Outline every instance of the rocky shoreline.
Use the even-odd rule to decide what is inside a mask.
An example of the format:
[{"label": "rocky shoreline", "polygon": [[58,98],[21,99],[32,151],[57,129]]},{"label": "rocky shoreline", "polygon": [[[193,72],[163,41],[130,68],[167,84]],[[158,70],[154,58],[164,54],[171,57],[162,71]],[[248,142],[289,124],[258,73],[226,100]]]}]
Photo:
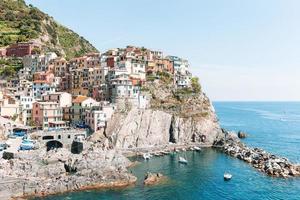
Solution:
[{"label": "rocky shoreline", "polygon": [[146,153],[152,154],[150,155],[158,157],[161,156],[168,155],[175,152],[192,151],[197,151],[201,149],[202,148],[209,148],[213,146],[211,145],[210,145],[199,143],[192,143],[190,144],[171,144],[146,148],[139,148],[123,149],[119,151],[123,152],[121,153],[127,157],[144,157],[142,156]]},{"label": "rocky shoreline", "polygon": [[91,147],[80,154],[72,154],[66,149],[59,149],[47,152],[43,150],[26,152],[18,154],[16,158],[9,160],[0,159],[0,199],[6,199],[35,197],[53,195],[68,192],[87,190],[94,189],[109,188],[124,187],[132,185],[136,182],[137,178],[128,172],[127,169],[132,163],[119,152],[114,150],[103,150],[96,147]]},{"label": "rocky shoreline", "polygon": [[300,176],[300,165],[292,163],[286,158],[280,157],[273,154],[267,152],[262,149],[258,148],[251,148],[246,145],[239,140],[237,136],[233,133],[226,132],[227,138],[221,141],[217,142],[216,146],[221,147],[221,151],[231,156],[239,159],[244,161],[248,163],[255,168],[269,176],[286,178]]},{"label": "rocky shoreline", "polygon": [[18,195],[9,198],[13,200],[28,199],[36,197],[43,197],[48,196],[61,194],[71,192],[75,192],[91,190],[110,189],[114,188],[114,189],[118,188],[122,188],[131,186],[135,184],[136,182],[136,178],[131,179],[133,180],[118,180],[106,182],[97,183],[89,185],[83,186],[76,188],[70,189],[63,191],[57,192],[59,191],[50,192],[34,193],[30,193],[18,196]]},{"label": "rocky shoreline", "polygon": [[[144,153],[149,153],[153,156],[163,156],[171,153],[183,151],[198,151],[202,148],[211,147],[213,146],[198,143],[182,144],[175,144],[171,143],[166,145],[157,146],[150,148],[112,149],[101,147],[97,144],[89,143],[84,151],[80,154],[73,154],[66,149],[58,149],[47,152],[44,150],[33,151],[20,153],[15,159],[8,160],[0,159],[0,177],[2,177],[0,183],[0,199],[18,199],[34,197],[40,197],[59,194],[69,192],[98,189],[125,187],[136,184],[137,178],[127,171],[131,167],[136,163],[130,161],[127,157],[134,156],[143,157]],[[248,147],[238,139],[237,134],[230,133],[223,130],[225,137],[219,137],[214,144],[214,147],[231,156],[247,162],[252,166],[267,175],[277,177],[291,177],[300,176],[300,165],[292,164],[288,159],[279,157],[271,154],[261,149]],[[149,174],[149,180],[146,185],[157,184],[166,178],[157,174]]]}]

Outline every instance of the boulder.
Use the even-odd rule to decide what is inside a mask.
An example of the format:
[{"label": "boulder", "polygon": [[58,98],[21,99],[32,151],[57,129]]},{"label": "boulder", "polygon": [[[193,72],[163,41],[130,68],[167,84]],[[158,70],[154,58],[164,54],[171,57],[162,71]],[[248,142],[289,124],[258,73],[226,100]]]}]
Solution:
[{"label": "boulder", "polygon": [[163,174],[159,173],[153,173],[147,172],[145,175],[144,181],[144,185],[155,185],[160,183],[164,181],[165,179],[166,181],[166,177]]},{"label": "boulder", "polygon": [[244,132],[240,131],[238,132],[238,136],[241,140],[242,139],[247,137],[247,134]]}]

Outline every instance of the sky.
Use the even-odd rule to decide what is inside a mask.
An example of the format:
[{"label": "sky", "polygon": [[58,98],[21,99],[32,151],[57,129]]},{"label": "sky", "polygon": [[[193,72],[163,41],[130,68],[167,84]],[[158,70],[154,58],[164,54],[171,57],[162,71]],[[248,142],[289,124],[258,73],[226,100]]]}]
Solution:
[{"label": "sky", "polygon": [[25,0],[32,4],[56,19],[60,23],[70,28],[86,38],[98,49],[102,52],[108,49],[130,45],[144,46],[148,48],[162,50],[165,54],[176,55],[188,59],[191,65],[190,71],[199,78],[204,91],[213,101],[300,101],[300,1],[296,0],[181,0],[70,0]]}]

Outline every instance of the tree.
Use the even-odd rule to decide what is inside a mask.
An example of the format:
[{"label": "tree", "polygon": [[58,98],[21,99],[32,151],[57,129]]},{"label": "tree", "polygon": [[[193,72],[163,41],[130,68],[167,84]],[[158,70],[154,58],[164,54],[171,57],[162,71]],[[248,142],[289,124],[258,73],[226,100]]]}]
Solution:
[{"label": "tree", "polygon": [[0,45],[2,46],[6,46],[10,44],[11,44],[12,40],[10,36],[8,35],[3,35],[5,36],[0,36]]},{"label": "tree", "polygon": [[17,41],[18,42],[23,42],[27,41],[27,39],[25,35],[19,35]]},{"label": "tree", "polygon": [[14,21],[15,20],[15,16],[13,12],[12,11],[8,11],[5,16],[5,19],[9,21]]},{"label": "tree", "polygon": [[15,113],[12,118],[13,121],[15,121],[18,117],[17,113],[16,115]]},{"label": "tree", "polygon": [[33,127],[37,126],[36,125],[35,121],[32,120],[32,118],[28,123],[29,126]]}]

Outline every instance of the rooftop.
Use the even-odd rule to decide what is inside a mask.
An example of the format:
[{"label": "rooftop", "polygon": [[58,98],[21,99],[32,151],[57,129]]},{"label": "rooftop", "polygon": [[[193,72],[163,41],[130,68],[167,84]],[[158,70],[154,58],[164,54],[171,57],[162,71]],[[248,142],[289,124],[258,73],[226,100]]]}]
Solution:
[{"label": "rooftop", "polygon": [[89,98],[90,97],[84,96],[78,96],[71,102],[74,103],[81,103],[85,100]]}]

